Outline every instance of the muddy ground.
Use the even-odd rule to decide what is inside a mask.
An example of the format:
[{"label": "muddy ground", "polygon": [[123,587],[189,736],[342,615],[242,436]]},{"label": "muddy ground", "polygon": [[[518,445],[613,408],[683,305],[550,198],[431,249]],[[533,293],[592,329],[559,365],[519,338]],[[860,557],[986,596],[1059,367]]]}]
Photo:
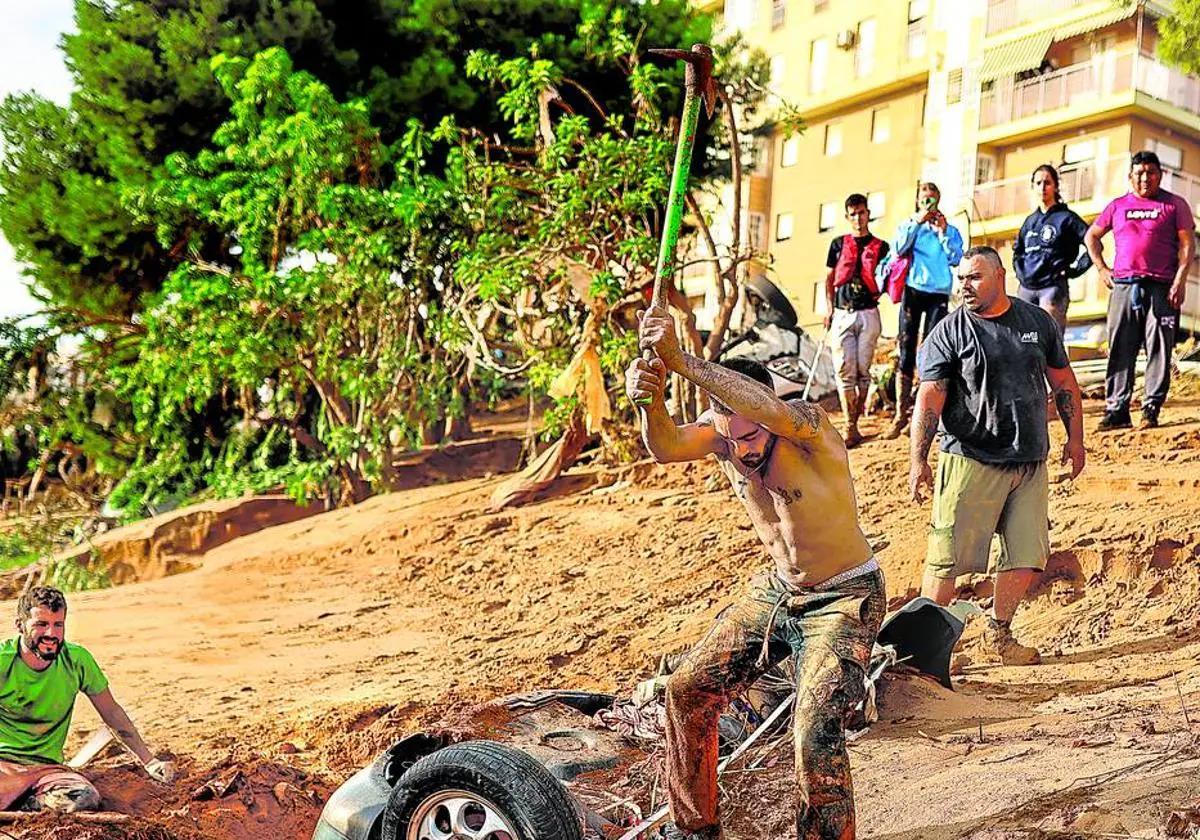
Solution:
[{"label": "muddy ground", "polygon": [[[617,473],[580,468],[543,501],[510,512],[487,512],[495,460],[484,457],[472,479],[399,492],[235,540],[208,553],[194,572],[73,596],[68,634],[91,649],[150,742],[179,758],[185,777],[169,789],[145,781],[119,753],[102,757],[93,773],[110,806],[137,814],[133,824],[95,827],[48,819],[0,828],[17,837],[241,840],[309,837],[322,802],[335,785],[405,732],[499,695],[536,687],[573,687],[619,692],[647,674],[661,652],[687,647],[764,560],[744,515],[710,463],[665,468],[647,464]],[[1200,796],[1200,397],[1169,403],[1159,430],[1096,435],[1099,404],[1087,403],[1089,464],[1081,479],[1052,484],[1053,557],[1035,596],[1016,616],[1015,630],[1044,649],[1044,664],[1032,668],[968,667],[952,693],[917,677],[886,680],[882,721],[851,748],[862,837],[897,840],[1164,836],[1167,818]],[[889,596],[896,602],[918,587],[928,513],[906,501],[907,442],[874,440],[852,453],[863,523],[887,573]],[[788,837],[791,789],[789,746],[765,758],[766,770],[732,776],[726,786],[730,839]],[[77,745],[97,721],[83,702],[72,741]],[[464,454],[460,472],[476,469]]]}]

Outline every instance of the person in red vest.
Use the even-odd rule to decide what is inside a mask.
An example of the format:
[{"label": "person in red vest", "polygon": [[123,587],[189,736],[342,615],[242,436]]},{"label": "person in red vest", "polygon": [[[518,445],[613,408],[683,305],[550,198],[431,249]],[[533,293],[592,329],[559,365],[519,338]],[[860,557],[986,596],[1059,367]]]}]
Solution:
[{"label": "person in red vest", "polygon": [[852,232],[833,239],[828,252],[826,286],[827,312],[825,326],[831,336],[841,404],[846,422],[844,437],[847,449],[862,443],[858,422],[870,383],[870,368],[881,331],[881,321],[877,303],[882,291],[875,278],[876,268],[888,253],[889,243],[872,235],[869,230],[869,211],[867,197],[854,192],[845,201],[846,216]]}]

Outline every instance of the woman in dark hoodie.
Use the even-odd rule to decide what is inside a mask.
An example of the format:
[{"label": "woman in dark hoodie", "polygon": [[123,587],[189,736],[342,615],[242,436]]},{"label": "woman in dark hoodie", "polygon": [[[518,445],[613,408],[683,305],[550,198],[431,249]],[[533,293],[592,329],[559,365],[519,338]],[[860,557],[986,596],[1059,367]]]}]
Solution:
[{"label": "woman in dark hoodie", "polygon": [[1025,219],[1014,245],[1013,256],[1014,270],[1019,282],[1018,297],[1047,311],[1055,319],[1061,333],[1065,331],[1067,311],[1070,299],[1068,281],[1086,272],[1093,265],[1083,242],[1088,228],[1087,223],[1061,200],[1058,171],[1048,163],[1036,168],[1031,178],[1032,189],[1039,200],[1039,207]]}]

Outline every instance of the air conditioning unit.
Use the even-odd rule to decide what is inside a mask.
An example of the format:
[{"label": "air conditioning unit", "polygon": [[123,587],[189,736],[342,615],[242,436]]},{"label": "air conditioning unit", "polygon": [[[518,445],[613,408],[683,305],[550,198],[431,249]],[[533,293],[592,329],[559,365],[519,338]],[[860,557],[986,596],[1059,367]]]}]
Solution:
[{"label": "air conditioning unit", "polygon": [[840,49],[846,50],[854,47],[857,39],[857,34],[855,30],[851,29],[847,29],[838,32],[836,39],[836,46]]}]

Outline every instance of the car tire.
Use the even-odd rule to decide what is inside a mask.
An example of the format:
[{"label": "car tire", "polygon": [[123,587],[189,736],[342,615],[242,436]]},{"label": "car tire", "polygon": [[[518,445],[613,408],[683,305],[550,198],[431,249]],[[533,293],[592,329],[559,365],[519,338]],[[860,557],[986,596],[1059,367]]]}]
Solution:
[{"label": "car tire", "polygon": [[[426,837],[437,838],[453,835],[449,821],[456,815],[470,830],[462,834],[477,840],[502,840],[511,833],[509,840],[583,840],[582,818],[576,804],[563,786],[540,763],[525,753],[493,741],[470,741],[446,747],[417,761],[403,774],[392,791],[383,813],[382,840],[421,840]],[[495,832],[483,832],[483,820],[504,822],[507,827]],[[421,832],[421,825],[434,825],[436,830]]]}]

